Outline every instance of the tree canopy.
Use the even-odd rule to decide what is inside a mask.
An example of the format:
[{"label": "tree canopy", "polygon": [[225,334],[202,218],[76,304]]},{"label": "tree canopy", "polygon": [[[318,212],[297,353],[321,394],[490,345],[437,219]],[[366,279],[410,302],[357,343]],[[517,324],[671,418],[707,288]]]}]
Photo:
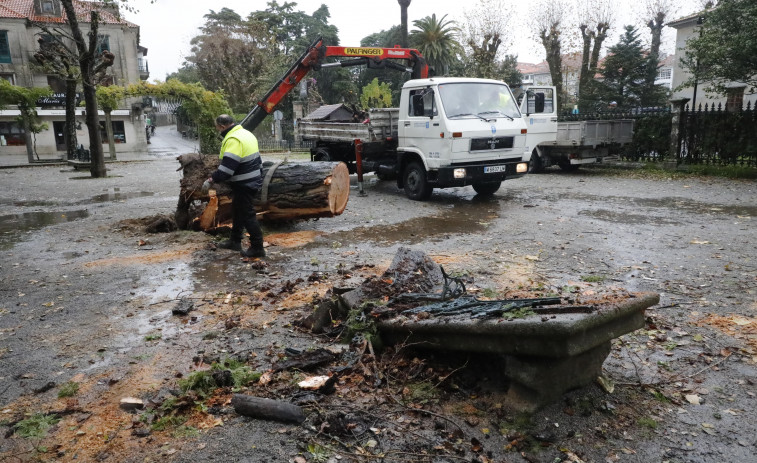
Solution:
[{"label": "tree canopy", "polygon": [[644,86],[648,61],[645,55],[638,32],[635,27],[628,25],[625,29],[624,35],[620,38],[619,42],[611,47],[600,72],[604,75],[604,79],[599,87],[599,92],[605,103],[615,101],[619,107],[630,107],[639,105]]},{"label": "tree canopy", "polygon": [[720,0],[716,7],[702,13],[699,34],[688,40],[685,55],[681,62],[684,68],[690,72],[691,76],[682,86],[692,86],[696,83],[708,83],[708,89],[723,94],[731,83],[740,82],[754,89],[757,85],[757,11],[757,2],[753,0]]},{"label": "tree canopy", "polygon": [[437,20],[436,13],[413,22],[415,29],[410,34],[410,45],[419,50],[430,66],[434,68],[437,75],[447,75],[451,66],[462,52],[462,48],[457,37],[460,30],[454,21],[446,20],[446,15]]}]

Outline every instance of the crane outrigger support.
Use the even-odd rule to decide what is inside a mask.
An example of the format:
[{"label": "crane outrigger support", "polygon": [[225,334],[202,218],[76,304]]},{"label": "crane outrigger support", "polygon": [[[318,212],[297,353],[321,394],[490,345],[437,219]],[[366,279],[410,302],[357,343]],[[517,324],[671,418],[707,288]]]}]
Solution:
[{"label": "crane outrigger support", "polygon": [[[429,77],[429,67],[426,61],[418,50],[405,48],[357,47],[327,46],[323,44],[323,38],[318,37],[280,79],[253,108],[241,123],[244,128],[251,131],[255,129],[267,115],[273,112],[275,108],[292,89],[312,70],[319,70],[326,67],[345,67],[365,65],[372,69],[390,68],[405,72],[410,72],[413,79],[425,78]],[[334,57],[353,58],[331,63],[322,63],[323,59],[328,57]],[[409,60],[412,66],[408,67],[391,60]]]}]

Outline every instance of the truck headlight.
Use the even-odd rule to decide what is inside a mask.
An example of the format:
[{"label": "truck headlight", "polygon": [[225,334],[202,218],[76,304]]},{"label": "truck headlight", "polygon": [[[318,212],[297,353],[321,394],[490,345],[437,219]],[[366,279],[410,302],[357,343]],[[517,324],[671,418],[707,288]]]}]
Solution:
[{"label": "truck headlight", "polygon": [[519,173],[526,173],[528,170],[528,164],[526,163],[518,163],[516,167],[516,172]]},{"label": "truck headlight", "polygon": [[456,168],[458,169],[454,169],[453,174],[454,178],[457,179],[462,179],[466,177],[466,169],[462,168]]}]

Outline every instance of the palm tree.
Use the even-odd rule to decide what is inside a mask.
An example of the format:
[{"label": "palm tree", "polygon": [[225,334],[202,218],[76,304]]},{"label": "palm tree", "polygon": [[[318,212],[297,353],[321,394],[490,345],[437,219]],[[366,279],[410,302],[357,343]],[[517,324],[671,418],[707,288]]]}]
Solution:
[{"label": "palm tree", "polygon": [[411,2],[411,0],[398,0],[398,4],[400,5],[401,9],[401,22],[402,42],[401,46],[407,49],[408,45],[408,36],[407,13],[407,9]]},{"label": "palm tree", "polygon": [[463,50],[457,39],[459,29],[452,20],[445,22],[446,14],[437,21],[436,14],[431,15],[413,22],[415,27],[410,36],[414,47],[420,51],[430,65],[435,67],[439,76],[448,74],[450,66]]}]

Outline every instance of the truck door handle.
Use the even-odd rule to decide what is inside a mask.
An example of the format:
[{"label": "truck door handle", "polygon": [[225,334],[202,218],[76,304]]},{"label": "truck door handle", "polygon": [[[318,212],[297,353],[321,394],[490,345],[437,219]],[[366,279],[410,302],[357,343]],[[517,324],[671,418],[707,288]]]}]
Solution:
[{"label": "truck door handle", "polygon": [[406,127],[410,126],[410,122],[409,121],[405,121],[404,123],[404,127],[405,125]]},{"label": "truck door handle", "polygon": [[550,122],[557,122],[558,119],[556,118],[552,118],[551,117]]}]

